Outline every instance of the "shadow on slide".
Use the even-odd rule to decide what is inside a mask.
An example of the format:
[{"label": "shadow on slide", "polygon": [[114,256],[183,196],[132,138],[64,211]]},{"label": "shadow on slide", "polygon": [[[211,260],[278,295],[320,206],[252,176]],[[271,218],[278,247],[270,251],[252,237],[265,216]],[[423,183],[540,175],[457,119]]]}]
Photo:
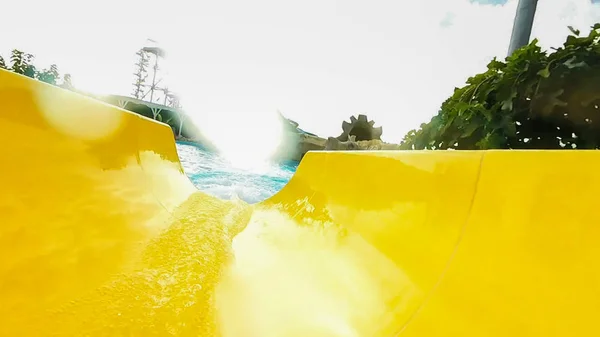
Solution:
[{"label": "shadow on slide", "polygon": [[600,314],[600,217],[596,211],[600,186],[600,153],[593,151],[385,152],[309,152],[285,189],[259,205],[220,200],[196,190],[181,169],[170,127],[56,87],[0,70],[0,168],[0,336],[206,336],[243,337],[514,336],[592,336],[600,334],[596,321]]}]

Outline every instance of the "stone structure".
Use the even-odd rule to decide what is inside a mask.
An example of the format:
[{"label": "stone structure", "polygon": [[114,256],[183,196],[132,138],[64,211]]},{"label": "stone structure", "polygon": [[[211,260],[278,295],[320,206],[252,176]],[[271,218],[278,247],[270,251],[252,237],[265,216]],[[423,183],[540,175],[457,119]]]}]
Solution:
[{"label": "stone structure", "polygon": [[284,138],[281,145],[278,150],[274,158],[299,161],[309,151],[346,151],[369,150],[398,150],[400,145],[386,143],[381,141],[382,127],[374,127],[375,121],[369,121],[366,115],[351,116],[350,122],[344,121],[342,125],[343,133],[337,137],[329,137],[326,139],[310,134],[303,132],[298,127],[297,123],[286,118],[280,114],[281,119],[284,124]]},{"label": "stone structure", "polygon": [[349,136],[355,136],[356,141],[381,140],[382,131],[382,127],[374,127],[375,121],[369,121],[366,115],[359,114],[357,118],[353,116],[350,119],[350,124],[346,121],[342,122],[342,127],[343,133],[337,137],[338,140],[344,142],[349,140]]},{"label": "stone structure", "polygon": [[356,150],[360,150],[359,146],[354,135],[349,136],[347,141],[341,141],[338,139],[330,136],[327,140],[326,145],[324,150],[328,151],[343,150],[341,151]]},{"label": "stone structure", "polygon": [[296,122],[292,120],[287,118],[279,111],[277,111],[277,114],[283,127],[284,132],[297,132],[297,131],[299,124]]},{"label": "stone structure", "polygon": [[285,160],[300,161],[305,154],[309,151],[316,151],[323,150],[325,147],[326,140],[306,132],[298,128],[299,124],[298,123],[287,118],[280,113],[279,116],[283,126],[283,133],[281,143],[276,151],[274,155],[274,159],[281,160]]}]

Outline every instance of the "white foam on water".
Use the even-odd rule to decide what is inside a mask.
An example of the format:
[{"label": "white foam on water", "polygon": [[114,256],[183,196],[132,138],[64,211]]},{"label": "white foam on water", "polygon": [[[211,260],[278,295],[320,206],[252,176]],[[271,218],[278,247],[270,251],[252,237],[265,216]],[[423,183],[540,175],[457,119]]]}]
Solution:
[{"label": "white foam on water", "polygon": [[178,143],[177,148],[181,162],[186,174],[199,190],[217,197],[228,200],[234,198],[238,198],[249,203],[257,203],[270,197],[283,188],[295,171],[296,165],[282,165],[274,163],[265,163],[259,167],[245,169],[234,166],[223,157],[203,150],[199,147],[190,144]]}]

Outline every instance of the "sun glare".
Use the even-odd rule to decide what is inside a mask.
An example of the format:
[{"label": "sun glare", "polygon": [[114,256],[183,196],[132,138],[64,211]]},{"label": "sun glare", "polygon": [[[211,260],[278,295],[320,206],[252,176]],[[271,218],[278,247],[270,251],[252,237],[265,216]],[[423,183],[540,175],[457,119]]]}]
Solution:
[{"label": "sun glare", "polygon": [[242,169],[257,171],[267,169],[269,161],[275,153],[282,140],[282,124],[276,112],[247,113],[215,113],[208,116],[197,123],[203,133],[218,149],[222,155],[235,167]]},{"label": "sun glare", "polygon": [[283,140],[283,125],[276,105],[260,95],[223,93],[219,95],[210,94],[210,99],[198,99],[198,86],[195,79],[204,76],[184,62],[183,49],[169,47],[169,58],[163,62],[169,69],[168,76],[170,89],[177,93],[190,121],[198,128],[202,135],[218,149],[221,155],[235,167],[240,169],[261,172],[268,170],[270,161]]}]

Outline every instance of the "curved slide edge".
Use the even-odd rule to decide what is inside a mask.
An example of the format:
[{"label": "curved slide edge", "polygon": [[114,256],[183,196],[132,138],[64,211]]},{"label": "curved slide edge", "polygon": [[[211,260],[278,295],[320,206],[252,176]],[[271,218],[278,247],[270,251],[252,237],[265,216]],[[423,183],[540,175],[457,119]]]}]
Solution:
[{"label": "curved slide edge", "polygon": [[465,234],[449,268],[430,300],[412,324],[406,327],[401,336],[589,336],[600,333],[596,320],[600,313],[600,269],[598,265],[600,254],[600,230],[596,196],[600,190],[600,154],[596,151],[489,151],[484,154],[480,179]]},{"label": "curved slide edge", "polygon": [[[297,318],[287,326],[267,324],[263,331],[277,331],[276,335],[297,336],[290,333],[325,317],[337,322],[344,322],[344,331],[353,336],[391,336],[411,321],[439,282],[459,242],[471,208],[481,165],[482,152],[315,152],[307,154],[289,184],[278,194],[257,206],[252,221],[233,243],[236,256],[244,256],[236,262],[240,269],[261,270],[260,276],[241,279],[240,284],[254,284],[266,302],[275,301],[288,304],[278,308],[306,318],[299,323]],[[255,321],[277,316],[275,309],[257,311]],[[284,280],[294,291],[282,291],[269,277],[280,282]],[[264,267],[267,256],[272,256],[272,265]],[[323,336],[346,336],[338,331]],[[313,306],[321,310],[293,309]],[[310,334],[318,335],[313,329]]]},{"label": "curved slide edge", "polygon": [[[212,307],[208,303],[229,252],[231,238],[247,220],[250,210],[247,205],[218,200],[197,191],[185,175],[178,159],[172,132],[168,126],[83,96],[0,69],[0,141],[2,145],[0,184],[0,318],[0,336],[74,336],[78,335],[99,336],[115,333],[154,335],[164,335],[169,326],[185,324],[173,311],[157,309],[163,299],[171,296],[171,304],[184,306],[186,296],[178,291],[193,283],[205,285],[192,291],[201,304],[192,308],[210,324],[197,321],[195,329],[214,330]],[[201,282],[186,279],[157,290],[156,285],[164,284],[166,275],[185,275],[204,276]],[[181,242],[183,229],[193,240]],[[190,265],[190,258],[200,263]]]}]

